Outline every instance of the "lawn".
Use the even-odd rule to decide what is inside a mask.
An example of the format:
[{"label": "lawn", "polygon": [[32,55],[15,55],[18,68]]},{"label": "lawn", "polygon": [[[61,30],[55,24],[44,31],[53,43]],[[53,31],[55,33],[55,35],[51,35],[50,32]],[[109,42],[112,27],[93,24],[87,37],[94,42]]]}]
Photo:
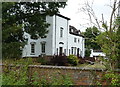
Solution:
[{"label": "lawn", "polygon": [[[94,65],[93,65],[86,63],[82,64],[78,64],[77,66],[74,67],[78,67],[86,69],[90,68],[99,69],[105,69],[105,66],[97,62],[95,62]],[[16,62],[16,61],[20,61],[19,60],[7,59],[5,60],[3,60],[2,63],[5,64],[12,64]],[[35,62],[30,63],[33,65],[40,65],[42,63]],[[26,59],[24,59],[24,61],[29,61]],[[32,59],[32,61],[33,61],[33,60]]]},{"label": "lawn", "polygon": [[86,68],[84,69],[88,68],[101,69],[105,69],[105,66],[99,63],[96,63],[93,65],[85,63],[86,64],[81,64],[77,65],[77,67]]}]

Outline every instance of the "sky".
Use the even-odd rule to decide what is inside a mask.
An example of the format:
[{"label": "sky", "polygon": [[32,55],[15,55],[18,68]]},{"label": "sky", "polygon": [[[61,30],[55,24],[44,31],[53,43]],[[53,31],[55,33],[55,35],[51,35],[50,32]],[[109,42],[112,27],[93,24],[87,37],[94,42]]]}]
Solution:
[{"label": "sky", "polygon": [[[111,9],[109,5],[113,3],[110,2],[114,0],[68,0],[67,2],[67,6],[63,9],[62,7],[60,10],[60,14],[61,14],[71,19],[69,22],[70,25],[72,25],[77,28],[77,29],[82,31],[83,32],[84,32],[86,28],[92,26],[87,24],[89,23],[88,19],[89,19],[88,15],[86,15],[83,11],[79,11],[81,10],[79,9],[83,7],[85,2],[88,1],[92,6],[96,16],[98,19],[99,20],[103,19],[102,18],[102,13],[104,17],[105,22],[106,20],[107,22],[110,16],[111,10]],[[92,4],[93,1],[93,6]]]}]

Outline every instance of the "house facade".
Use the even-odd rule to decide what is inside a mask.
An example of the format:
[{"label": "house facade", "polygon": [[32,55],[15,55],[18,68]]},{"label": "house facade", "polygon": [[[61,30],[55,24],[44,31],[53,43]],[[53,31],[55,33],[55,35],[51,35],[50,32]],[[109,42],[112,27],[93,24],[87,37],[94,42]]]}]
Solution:
[{"label": "house facade", "polygon": [[26,33],[24,35],[26,39],[27,37],[28,41],[24,48],[23,49],[22,57],[37,57],[45,55],[47,56],[60,55],[64,55],[62,54],[69,56],[71,54],[79,56],[84,57],[85,48],[84,47],[84,38],[81,34],[81,32],[74,27],[69,25],[69,22],[70,18],[64,16],[59,14],[58,14],[51,16],[47,16],[46,18],[46,22],[50,24],[50,26],[48,28],[49,31],[46,38],[40,38],[36,40],[30,38],[30,35]]}]

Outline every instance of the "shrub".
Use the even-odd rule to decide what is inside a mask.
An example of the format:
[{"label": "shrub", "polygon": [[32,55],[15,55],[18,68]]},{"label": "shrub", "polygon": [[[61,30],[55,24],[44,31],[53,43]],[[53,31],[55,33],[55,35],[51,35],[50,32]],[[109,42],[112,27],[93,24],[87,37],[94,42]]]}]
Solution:
[{"label": "shrub", "polygon": [[73,65],[77,65],[79,61],[80,60],[76,57],[78,56],[70,55],[68,57],[68,62]]},{"label": "shrub", "polygon": [[68,60],[66,56],[64,55],[65,56],[59,55],[60,56],[57,55],[55,56],[51,59],[51,63],[54,65],[62,66],[67,65],[68,65]]},{"label": "shrub", "polygon": [[[16,62],[14,62],[14,66],[13,67],[9,65],[6,65],[5,69],[4,67],[4,71],[2,75],[2,85],[27,85],[28,83],[29,78],[28,75],[28,65],[31,64],[32,64],[32,59],[30,58],[26,58],[28,59],[24,59],[16,60]],[[10,69],[7,68],[8,66],[9,68]]]},{"label": "shrub", "polygon": [[47,60],[46,62],[45,58],[39,58],[38,57],[37,62],[43,64],[41,65],[46,65],[47,64]]},{"label": "shrub", "polygon": [[[52,75],[49,75],[47,78],[44,74],[40,79],[39,77],[39,73],[35,72],[32,77],[32,81],[30,85],[43,87],[47,87],[58,86],[62,87],[64,85],[66,87],[70,87],[68,86],[73,85],[73,81],[71,77],[67,74],[68,75],[64,75],[58,72],[52,73]],[[59,73],[59,76],[57,76],[58,75]],[[57,77],[56,79],[56,75]]]},{"label": "shrub", "polygon": [[113,87],[120,87],[120,75],[118,73],[108,72],[106,73],[105,73],[102,79],[104,82],[104,79],[107,83],[107,85],[111,85]]},{"label": "shrub", "polygon": [[80,57],[78,58],[79,60],[78,64],[79,63],[80,64],[84,64],[85,63],[85,59]]}]

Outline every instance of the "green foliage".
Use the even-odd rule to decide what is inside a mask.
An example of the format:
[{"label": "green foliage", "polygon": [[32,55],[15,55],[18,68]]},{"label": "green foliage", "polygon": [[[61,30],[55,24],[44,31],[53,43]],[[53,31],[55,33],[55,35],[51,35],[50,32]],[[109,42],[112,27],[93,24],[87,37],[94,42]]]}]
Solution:
[{"label": "green foliage", "polygon": [[52,85],[65,85],[66,87],[70,87],[68,86],[73,85],[73,83],[70,76],[68,75],[61,75],[61,73],[59,79],[55,77],[53,77]]},{"label": "green foliage", "polygon": [[106,53],[106,57],[107,56],[109,61],[107,62],[111,64],[109,70],[110,68],[113,69],[117,68],[117,65],[119,65],[119,61],[117,64],[117,60],[118,62],[120,58],[120,48],[119,50],[120,46],[120,31],[119,33],[120,29],[119,25],[116,25],[119,23],[116,23],[112,29],[112,33],[111,31],[107,31],[102,33],[98,36],[96,37],[97,41],[97,42],[101,47],[104,53]]},{"label": "green foliage", "polygon": [[104,74],[103,80],[106,80],[107,81],[107,85],[110,85],[114,87],[118,86],[119,87],[120,85],[120,75],[116,72],[115,71],[118,67],[120,59],[120,17],[119,17],[115,19],[113,23],[111,28],[109,30],[106,28],[108,28],[106,24],[103,24],[103,28],[107,29],[106,30],[106,31],[101,33],[100,35],[96,37],[97,41],[97,42],[101,47],[104,53],[106,53],[107,59],[105,60],[104,58],[103,62],[106,63],[103,65],[105,65],[107,70],[106,73],[107,74]]},{"label": "green foliage", "polygon": [[91,52],[91,50],[86,48],[85,52],[85,56],[88,57],[90,56]]},{"label": "green foliage", "polygon": [[105,74],[103,78],[103,80],[106,80],[108,85],[114,86],[118,86],[119,87],[120,85],[120,75],[117,73],[109,73],[109,72]]},{"label": "green foliage", "polygon": [[25,31],[26,32],[30,34],[32,39],[36,39],[40,37],[46,36],[46,35],[48,32],[47,28],[48,28],[50,24],[46,23],[46,18],[45,20],[46,15],[53,15],[59,12],[59,8],[64,8],[66,4],[66,2],[32,2],[34,3],[26,2],[19,2],[21,3],[15,2],[3,2],[2,5],[2,41],[3,47],[2,45],[3,54],[3,58],[16,58],[20,57],[21,53],[21,48],[23,48],[26,42],[25,38],[23,36]]},{"label": "green foliage", "polygon": [[[16,42],[12,42],[10,43],[6,43],[2,44],[2,54],[4,59],[7,58],[7,59],[10,58],[20,58],[22,54],[20,47],[24,46],[22,45],[24,44]],[[7,51],[7,52],[6,53],[6,51]]]},{"label": "green foliage", "polygon": [[47,59],[46,61],[44,57],[40,58],[39,59],[38,57],[37,62],[43,64],[41,65],[46,65],[47,63]]},{"label": "green foliage", "polygon": [[84,31],[83,34],[85,37],[85,45],[86,51],[85,52],[85,56],[89,57],[90,55],[90,49],[99,50],[101,49],[99,45],[97,44],[96,39],[96,35],[97,37],[100,33],[100,32],[97,28],[93,26],[94,27],[87,28],[85,33]]},{"label": "green foliage", "polygon": [[[9,63],[4,66],[4,73],[3,71],[2,75],[0,75],[2,78],[2,85],[28,85],[41,86],[39,87],[43,86],[48,87],[48,86],[59,85],[64,85],[69,87],[69,85],[73,85],[73,82],[70,76],[69,75],[65,75],[61,74],[58,72],[52,73],[52,75],[48,77],[51,77],[49,78],[45,76],[46,75],[40,76],[39,74],[36,70],[32,76],[29,75],[28,69],[29,71],[28,65],[32,64],[33,62],[32,63],[32,58],[26,58],[28,59],[24,59],[16,60],[13,64],[13,66],[10,66]],[[56,75],[58,75],[57,77],[56,79]]]},{"label": "green foliage", "polygon": [[86,39],[85,43],[85,47],[91,49],[96,49],[94,50],[100,49],[100,47],[96,42],[96,35],[97,37],[100,33],[100,32],[97,28],[93,26],[94,27],[87,28],[85,33],[84,31],[84,35]]},{"label": "green foliage", "polygon": [[[63,85],[67,87],[70,87],[68,86],[73,85],[73,82],[70,76],[69,75],[65,75],[59,74],[59,76],[58,75],[56,79],[56,74],[57,74],[59,73],[53,73],[53,75],[51,76],[45,77],[47,76],[41,76],[43,77],[39,78],[39,74],[36,72],[35,72],[32,78],[32,80],[31,85],[44,86],[46,87],[47,85],[47,87],[50,86],[50,87],[53,86],[59,85]],[[46,78],[51,77],[48,79]]]},{"label": "green foliage", "polygon": [[32,63],[32,62],[31,58],[29,58],[25,60],[23,59],[21,59],[15,62],[14,61],[14,66],[10,68],[9,69],[9,65],[5,65],[5,67],[4,71],[2,75],[2,85],[27,85],[28,83],[27,84],[28,80],[28,65]]},{"label": "green foliage", "polygon": [[77,65],[79,60],[78,60],[77,56],[73,55],[69,55],[68,58],[68,62],[73,65]]}]

